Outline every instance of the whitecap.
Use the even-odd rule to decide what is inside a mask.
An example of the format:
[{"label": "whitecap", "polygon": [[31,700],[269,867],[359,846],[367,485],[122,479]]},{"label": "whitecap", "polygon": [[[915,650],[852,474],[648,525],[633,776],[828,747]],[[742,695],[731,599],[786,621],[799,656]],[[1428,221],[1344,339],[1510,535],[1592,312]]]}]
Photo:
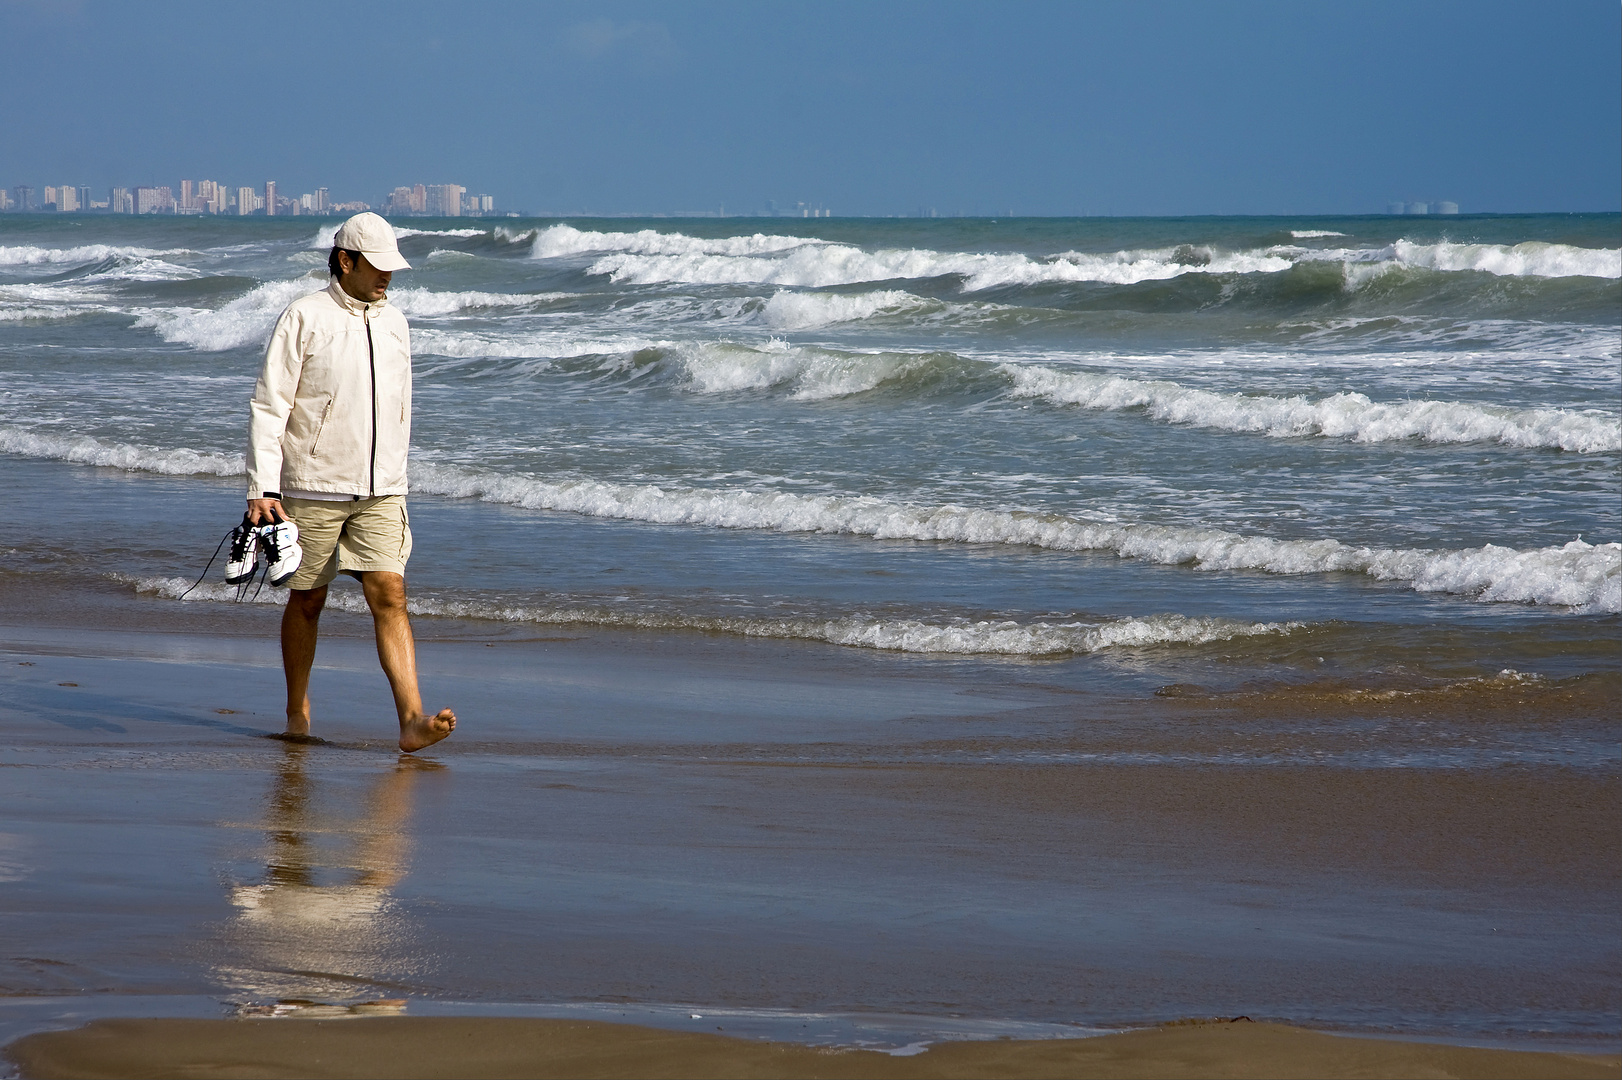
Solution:
[{"label": "whitecap", "polygon": [[592,252],[611,251],[667,255],[691,255],[695,254],[735,256],[780,252],[826,242],[818,239],[760,234],[709,239],[693,237],[678,233],[662,233],[655,230],[640,230],[633,233],[584,231],[562,223],[539,231],[533,239],[532,256],[536,258],[554,258]]},{"label": "whitecap", "polygon": [[825,400],[869,391],[890,380],[927,366],[934,358],[929,354],[889,352],[851,353],[788,344],[775,339],[757,347],[722,342],[678,346],[672,352],[684,369],[690,389],[699,393],[712,394],[792,385],[792,399],[807,401]]},{"label": "whitecap", "polygon": [[114,258],[153,259],[165,256],[192,253],[187,249],[152,249],[137,247],[105,245],[98,244],[63,248],[47,248],[29,245],[0,246],[0,266],[16,266],[66,264],[89,264]]},{"label": "whitecap", "polygon": [[1494,545],[1462,550],[1402,549],[1352,545],[1333,539],[1289,540],[1245,536],[1219,529],[1093,521],[1055,513],[896,503],[868,496],[809,495],[729,489],[716,490],[607,483],[593,480],[545,480],[522,476],[475,472],[452,466],[413,465],[413,490],[600,517],[709,527],[855,535],[875,538],[1018,545],[1066,551],[1101,551],[1155,563],[1207,570],[1256,570],[1285,575],[1350,572],[1402,583],[1421,592],[1448,592],[1490,601],[1516,601],[1611,613],[1622,611],[1622,543],[1589,544],[1579,539],[1562,546],[1523,550]]},{"label": "whitecap", "polygon": [[1557,409],[1515,409],[1440,400],[1377,402],[1360,393],[1342,392],[1323,398],[1256,396],[1194,389],[1164,380],[1139,380],[1112,375],[1064,371],[1045,366],[1009,363],[999,369],[1013,382],[1013,395],[1107,411],[1142,407],[1156,420],[1235,432],[1258,432],[1277,437],[1336,436],[1362,442],[1381,442],[1417,438],[1436,443],[1492,442],[1527,448],[1549,448],[1584,453],[1622,451],[1622,416]]},{"label": "whitecap", "polygon": [[768,299],[761,312],[762,321],[771,328],[785,330],[803,330],[868,319],[880,314],[898,314],[939,305],[898,289],[852,294],[779,290]]},{"label": "whitecap", "polygon": [[[318,271],[296,279],[265,283],[216,309],[184,308],[142,309],[135,326],[154,329],[164,341],[189,345],[202,351],[218,351],[265,343],[281,312],[296,299],[321,291],[330,279]],[[555,297],[560,294],[500,294],[474,291],[442,292],[413,287],[391,291],[389,300],[410,317],[439,317],[467,310],[524,306]],[[425,331],[413,331],[414,342]]]},{"label": "whitecap", "polygon": [[[469,229],[420,230],[398,225],[392,225],[396,238],[425,235],[464,238],[489,234],[490,230],[473,228]],[[307,246],[311,250],[330,249],[334,244],[337,231],[343,225],[344,221],[335,221],[319,228]]]},{"label": "whitecap", "polygon": [[322,290],[327,280],[325,273],[314,272],[301,278],[264,283],[217,309],[184,308],[180,307],[144,310],[136,320],[137,327],[154,329],[160,338],[168,342],[188,345],[198,350],[212,352],[265,343],[281,312],[296,299]]},{"label": "whitecap", "polygon": [[26,457],[49,459],[167,475],[206,475],[233,476],[245,473],[244,455],[193,450],[188,448],[161,448],[111,442],[84,435],[64,434],[0,424],[0,451]]}]

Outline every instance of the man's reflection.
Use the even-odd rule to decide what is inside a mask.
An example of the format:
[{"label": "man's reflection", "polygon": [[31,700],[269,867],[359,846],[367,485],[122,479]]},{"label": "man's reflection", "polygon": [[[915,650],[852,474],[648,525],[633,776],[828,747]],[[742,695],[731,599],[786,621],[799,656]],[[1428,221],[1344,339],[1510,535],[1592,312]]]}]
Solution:
[{"label": "man's reflection", "polygon": [[411,839],[409,829],[413,789],[422,774],[444,768],[431,760],[404,757],[368,787],[358,813],[343,813],[339,792],[317,790],[340,786],[320,783],[309,774],[311,745],[285,741],[265,809],[264,881],[232,888],[230,898],[237,911],[227,933],[227,955],[220,972],[230,986],[255,997],[341,999],[366,994],[369,988],[396,987],[412,968],[409,925],[393,908],[390,892],[408,870]]}]

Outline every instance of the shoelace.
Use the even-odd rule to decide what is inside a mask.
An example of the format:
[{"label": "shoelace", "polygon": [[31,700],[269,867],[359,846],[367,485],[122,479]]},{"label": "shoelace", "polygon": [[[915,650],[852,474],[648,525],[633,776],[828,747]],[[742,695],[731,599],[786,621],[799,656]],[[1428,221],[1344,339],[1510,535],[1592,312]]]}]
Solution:
[{"label": "shoelace", "polygon": [[233,539],[229,558],[234,561],[240,561],[246,557],[249,548],[253,546],[256,539],[257,528],[240,526],[233,529],[230,535]]},{"label": "shoelace", "polygon": [[[241,560],[250,544],[257,545],[262,544],[261,527],[233,527],[222,539],[197,580],[179,595],[178,599],[183,600],[203,582],[217,557],[226,544],[236,538],[241,543],[233,543],[229,560]],[[275,557],[276,547],[273,540],[263,544],[270,549],[271,558],[261,562],[258,584],[251,599],[256,600],[268,576],[270,563]],[[237,586],[236,602],[241,602],[245,599],[248,586],[254,582],[251,575]]]}]

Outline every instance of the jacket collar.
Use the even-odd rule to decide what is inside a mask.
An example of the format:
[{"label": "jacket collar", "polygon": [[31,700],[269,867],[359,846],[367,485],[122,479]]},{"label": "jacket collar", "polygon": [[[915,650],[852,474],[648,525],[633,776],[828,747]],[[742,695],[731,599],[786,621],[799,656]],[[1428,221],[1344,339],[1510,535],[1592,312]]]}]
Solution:
[{"label": "jacket collar", "polygon": [[329,284],[327,292],[339,306],[355,316],[364,316],[368,311],[376,312],[387,306],[387,297],[369,304],[356,299],[343,290],[338,280],[334,277]]}]

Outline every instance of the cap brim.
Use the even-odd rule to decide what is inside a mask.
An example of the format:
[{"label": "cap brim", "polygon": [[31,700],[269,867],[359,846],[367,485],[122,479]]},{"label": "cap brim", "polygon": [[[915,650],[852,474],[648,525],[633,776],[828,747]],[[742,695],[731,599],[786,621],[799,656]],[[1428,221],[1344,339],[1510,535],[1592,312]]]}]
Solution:
[{"label": "cap brim", "polygon": [[379,271],[392,272],[411,268],[409,264],[397,250],[375,252],[362,250],[362,254],[371,265]]}]

